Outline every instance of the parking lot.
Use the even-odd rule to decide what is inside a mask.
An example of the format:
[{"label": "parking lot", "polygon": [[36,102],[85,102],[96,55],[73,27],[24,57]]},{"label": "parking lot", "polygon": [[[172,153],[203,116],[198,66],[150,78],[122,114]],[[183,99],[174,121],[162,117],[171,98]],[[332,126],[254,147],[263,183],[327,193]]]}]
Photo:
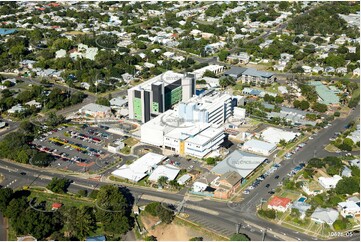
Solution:
[{"label": "parking lot", "polygon": [[180,169],[185,169],[188,171],[194,170],[198,170],[203,172],[207,172],[208,171],[207,169],[202,167],[202,163],[193,159],[187,158],[189,159],[180,156],[178,155],[172,155],[167,157],[170,159],[168,159],[163,163],[166,164],[170,164],[175,166],[179,168]]},{"label": "parking lot", "polygon": [[56,160],[50,165],[53,167],[80,172],[91,171],[96,171],[117,160],[118,156],[107,151],[107,144],[119,138],[120,136],[108,133],[104,128],[92,127],[85,125],[81,127],[75,127],[63,126],[44,133],[38,138],[33,141],[35,148],[43,152],[51,154]]}]

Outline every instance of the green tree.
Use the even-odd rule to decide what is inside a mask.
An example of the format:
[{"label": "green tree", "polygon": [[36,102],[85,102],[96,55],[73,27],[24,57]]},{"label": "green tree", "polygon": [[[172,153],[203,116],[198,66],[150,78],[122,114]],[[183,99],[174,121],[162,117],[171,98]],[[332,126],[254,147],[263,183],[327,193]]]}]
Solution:
[{"label": "green tree", "polygon": [[163,186],[167,183],[168,179],[166,176],[161,176],[160,178],[159,176],[157,183],[158,181],[158,185]]},{"label": "green tree", "polygon": [[220,86],[224,88],[230,85],[234,85],[236,84],[234,79],[232,77],[228,76],[226,77],[222,77],[219,81]]},{"label": "green tree", "polygon": [[305,110],[309,108],[310,106],[309,102],[304,100],[302,100],[299,105],[299,107],[301,110]]},{"label": "green tree", "polygon": [[230,53],[229,51],[225,50],[221,50],[218,54],[219,60],[221,61],[225,61]]},{"label": "green tree", "polygon": [[168,224],[172,222],[174,218],[174,213],[171,209],[171,208],[166,205],[159,204],[157,208],[157,215],[164,223]]},{"label": "green tree", "polygon": [[155,236],[151,235],[152,236],[148,236],[144,238],[144,241],[157,241],[157,238]]},{"label": "green tree", "polygon": [[145,208],[145,212],[146,212],[153,216],[157,216],[157,207],[161,204],[158,202],[154,202],[147,204]]},{"label": "green tree", "polygon": [[348,219],[343,218],[341,219],[336,220],[333,224],[333,228],[337,231],[341,231],[346,229],[347,228],[347,224],[351,223],[348,220]]},{"label": "green tree", "polygon": [[0,191],[0,211],[4,213],[6,210],[6,209],[13,197],[13,190],[10,188],[1,188]]},{"label": "green tree", "polygon": [[321,168],[325,166],[325,162],[321,159],[317,158],[313,158],[309,160],[307,167],[312,168]]},{"label": "green tree", "polygon": [[236,233],[234,234],[230,237],[230,241],[250,241],[249,237],[246,235],[244,234],[240,234]]},{"label": "green tree", "polygon": [[346,194],[350,195],[359,191],[360,189],[360,181],[358,177],[345,177],[337,183],[335,190],[337,194]]},{"label": "green tree", "polygon": [[349,146],[352,147],[354,146],[354,144],[353,140],[349,138],[345,138],[343,141],[344,144]]},{"label": "green tree", "polygon": [[258,212],[261,216],[266,217],[271,219],[275,219],[276,218],[276,214],[275,210],[266,209],[268,210],[259,209],[261,210],[258,210]]},{"label": "green tree", "polygon": [[323,113],[327,111],[328,109],[327,110],[327,105],[316,102],[313,106],[313,109],[318,112]]},{"label": "green tree", "polygon": [[209,70],[207,70],[205,71],[203,76],[208,77],[216,78],[216,74],[213,72]]},{"label": "green tree", "polygon": [[110,105],[110,103],[108,99],[104,97],[100,97],[96,100],[96,104],[107,106],[109,107]]},{"label": "green tree", "polygon": [[85,206],[81,206],[80,208],[73,207],[69,207],[64,209],[63,214],[64,225],[65,229],[70,236],[71,237],[75,237],[80,240],[84,240],[88,236],[96,231],[97,226],[96,225],[96,218],[92,207]]},{"label": "green tree", "polygon": [[122,234],[126,233],[130,229],[132,225],[132,221],[130,217],[130,212],[131,212],[126,199],[119,189],[120,188],[111,185],[107,185],[101,187],[97,196],[96,205],[97,203],[97,211],[96,216],[98,221],[102,223],[105,232],[112,234]]},{"label": "green tree", "polygon": [[206,161],[207,165],[215,165],[216,163],[216,159],[212,157],[208,157],[207,159],[206,157]]},{"label": "green tree", "polygon": [[279,2],[279,9],[283,11],[287,10],[289,6],[289,2],[285,1],[281,1],[283,2]]},{"label": "green tree", "polygon": [[194,237],[190,239],[188,240],[190,241],[203,241],[203,237]]},{"label": "green tree", "polygon": [[66,193],[68,188],[70,184],[70,180],[69,180],[65,178],[61,178],[53,177],[51,181],[46,187],[48,189],[55,193]]}]

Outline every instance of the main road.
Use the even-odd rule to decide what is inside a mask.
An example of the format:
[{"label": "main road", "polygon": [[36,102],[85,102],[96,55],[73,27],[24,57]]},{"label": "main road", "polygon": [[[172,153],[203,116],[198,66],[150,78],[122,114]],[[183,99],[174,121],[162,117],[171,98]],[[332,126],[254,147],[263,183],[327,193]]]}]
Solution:
[{"label": "main road", "polygon": [[[189,219],[205,227],[224,235],[228,236],[236,231],[236,225],[239,224],[241,233],[245,233],[249,235],[252,240],[262,240],[265,235],[265,240],[314,240],[315,238],[258,218],[256,214],[256,206],[260,203],[261,199],[269,199],[268,189],[261,185],[252,191],[244,200],[239,203],[218,202],[213,200],[188,198],[185,203],[184,212],[190,214]],[[69,191],[76,192],[81,189],[91,190],[110,183],[85,179],[80,176],[74,176],[57,173],[47,169],[38,169],[34,167],[20,165],[16,163],[0,160],[0,172],[6,177],[1,185],[14,188],[25,186],[30,184],[38,186],[46,186],[53,177],[66,177],[74,181],[69,187]],[[360,116],[359,105],[347,118],[334,120],[331,127],[322,130],[315,136],[313,140],[309,140],[302,150],[294,156],[294,160],[286,160],[281,163],[281,166],[273,176],[279,175],[281,179],[299,163],[306,162],[313,157],[323,157],[329,153],[324,152],[324,147],[335,132],[340,132],[345,130],[345,125]],[[140,197],[141,202],[143,196],[146,201],[151,200],[166,201],[174,204],[183,201],[184,197],[182,194],[170,193],[153,189],[137,187],[128,185],[127,187],[134,198]],[[269,176],[262,184],[270,183],[270,188],[275,188],[279,181]],[[337,240],[357,240],[357,235],[352,238],[337,238]],[[25,172],[27,175],[21,175],[20,172]],[[263,233],[266,228],[267,230],[266,234]]]}]

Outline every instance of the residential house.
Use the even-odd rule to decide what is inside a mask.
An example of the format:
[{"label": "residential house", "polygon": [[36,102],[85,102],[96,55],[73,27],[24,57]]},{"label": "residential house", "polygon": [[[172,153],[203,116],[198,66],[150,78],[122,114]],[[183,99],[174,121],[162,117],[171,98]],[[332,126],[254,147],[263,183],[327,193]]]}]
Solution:
[{"label": "residential house", "polygon": [[319,73],[324,71],[324,68],[319,66],[316,66],[312,68],[312,73]]},{"label": "residential house", "polygon": [[89,89],[91,85],[90,84],[86,82],[82,82],[81,84],[80,82],[80,86],[85,89],[88,90],[89,90]]},{"label": "residential house", "polygon": [[272,43],[273,43],[273,40],[266,40],[266,41],[260,44],[259,46],[261,49],[266,48]]},{"label": "residential house", "polygon": [[330,226],[334,225],[333,224],[337,219],[339,215],[339,213],[337,210],[330,208],[322,208],[318,207],[313,213],[311,216],[311,220],[316,222],[317,223],[325,223],[329,225]]},{"label": "residential house", "polygon": [[319,177],[318,180],[319,184],[324,188],[326,189],[330,189],[335,188],[337,184],[342,178],[342,177],[338,175],[334,175],[333,177]]},{"label": "residential house", "polygon": [[32,106],[33,106],[38,109],[42,108],[42,104],[41,103],[34,100],[30,101],[26,103],[25,104],[25,105]]},{"label": "residential house", "polygon": [[360,160],[358,159],[352,159],[354,160],[350,160],[349,163],[351,166],[355,166],[360,167]]},{"label": "residential house", "polygon": [[302,67],[302,68],[304,72],[304,73],[308,74],[311,73],[312,69],[310,66],[305,66],[307,65],[303,66]]},{"label": "residential house", "polygon": [[360,68],[355,68],[357,69],[354,69],[352,73],[353,73],[354,76],[360,76]]},{"label": "residential house", "polygon": [[319,189],[315,188],[317,189],[311,187],[309,183],[307,181],[303,181],[302,183],[302,187],[301,187],[304,192],[308,195],[311,196],[315,196],[319,194],[323,193],[323,190]]},{"label": "residential house", "polygon": [[346,73],[347,75],[347,68],[345,67],[340,67],[336,69],[336,73],[345,75]]},{"label": "residential house", "polygon": [[347,46],[349,47],[345,47],[347,48],[349,53],[356,53],[356,47],[352,46]]},{"label": "residential house", "polygon": [[360,217],[360,203],[359,199],[357,202],[350,200],[346,200],[348,201],[338,203],[338,209],[340,212],[341,216],[342,216],[345,218],[349,218]]},{"label": "residential house", "polygon": [[62,58],[66,57],[67,52],[65,51],[67,50],[61,49],[55,52],[55,58]]},{"label": "residential house", "polygon": [[307,203],[298,201],[295,201],[292,205],[291,209],[297,209],[300,213],[300,219],[304,219],[306,215],[306,211],[311,208],[311,205]]},{"label": "residential house", "polygon": [[20,66],[21,67],[31,69],[33,69],[33,65],[37,62],[33,60],[23,60],[19,62]]},{"label": "residential house", "polygon": [[164,56],[167,58],[171,58],[175,56],[175,53],[174,52],[170,52],[166,51],[168,52],[163,53],[163,57]]},{"label": "residential house", "polygon": [[219,42],[218,42],[206,45],[204,48],[204,51],[208,53],[212,54],[218,51],[223,48],[226,44],[226,43],[221,41]]},{"label": "residential house", "polygon": [[347,137],[348,138],[349,138],[355,143],[356,143],[360,141],[360,125],[357,125],[357,129],[349,134]]},{"label": "residential house", "polygon": [[341,174],[342,177],[351,177],[352,175],[352,170],[346,166],[344,166]]},{"label": "residential house", "polygon": [[12,107],[8,110],[6,111],[10,114],[12,114],[19,113],[25,110],[25,108],[20,104],[18,104]]},{"label": "residential house", "polygon": [[280,86],[279,85],[278,90],[281,94],[287,94],[288,92],[287,88],[284,86]]},{"label": "residential house", "polygon": [[271,209],[282,212],[286,212],[287,210],[291,205],[291,199],[287,198],[280,197],[276,196],[274,196],[268,203],[268,209]]},{"label": "residential house", "polygon": [[233,54],[232,54],[227,57],[227,61],[234,63],[247,64],[249,63],[250,59],[250,57],[248,53],[246,52],[242,52],[237,55]]}]

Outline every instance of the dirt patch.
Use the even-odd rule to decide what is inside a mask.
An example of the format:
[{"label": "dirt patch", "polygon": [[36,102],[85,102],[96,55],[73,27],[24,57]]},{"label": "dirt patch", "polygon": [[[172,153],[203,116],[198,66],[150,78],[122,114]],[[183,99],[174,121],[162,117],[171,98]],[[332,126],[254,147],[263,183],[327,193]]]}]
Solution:
[{"label": "dirt patch", "polygon": [[141,220],[144,226],[147,230],[149,234],[155,236],[158,241],[189,241],[190,238],[197,237],[203,237],[205,241],[209,239],[200,232],[188,226],[180,224],[173,222],[170,224],[164,224],[162,223],[158,225],[154,226],[159,220],[158,218],[149,215],[143,216],[145,215],[141,216]]}]

